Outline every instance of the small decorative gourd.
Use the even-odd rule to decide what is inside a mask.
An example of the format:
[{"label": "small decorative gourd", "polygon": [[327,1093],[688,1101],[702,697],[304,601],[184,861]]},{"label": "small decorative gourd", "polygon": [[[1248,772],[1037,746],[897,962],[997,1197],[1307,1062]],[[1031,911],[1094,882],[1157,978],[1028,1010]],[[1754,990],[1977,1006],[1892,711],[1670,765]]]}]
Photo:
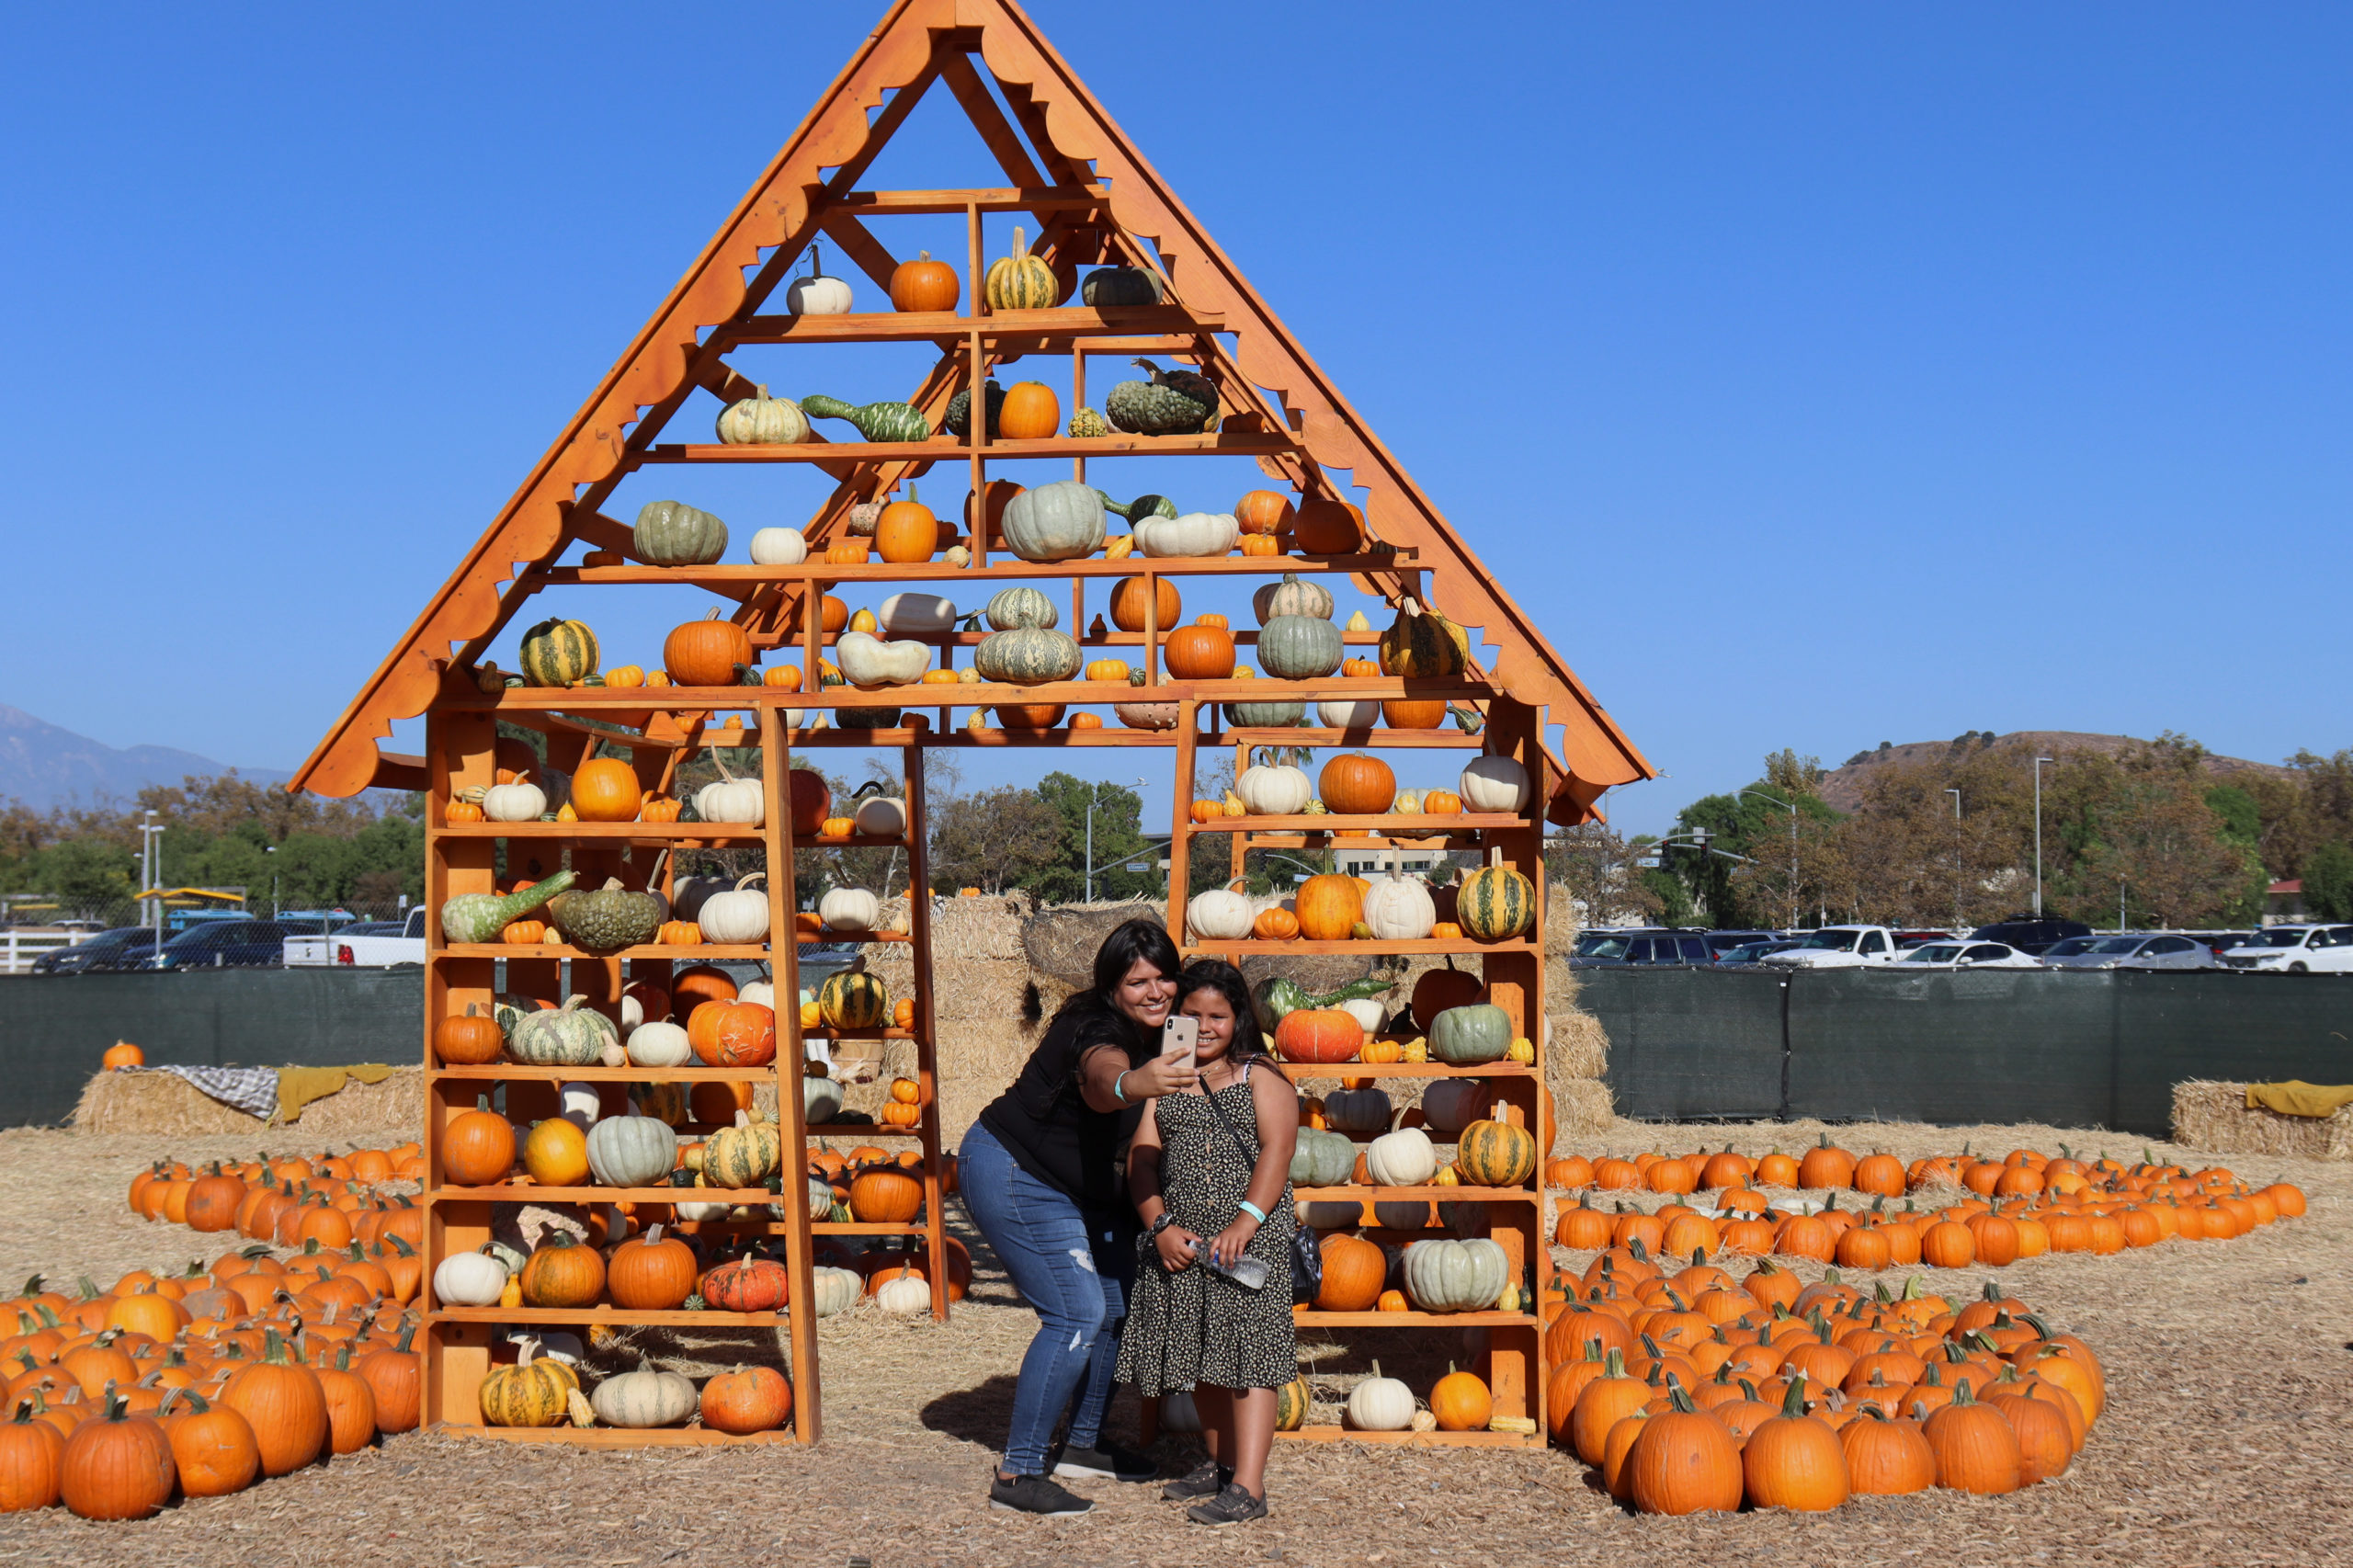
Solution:
[{"label": "small decorative gourd", "polygon": [[823,274],[819,245],[813,241],[810,253],[811,270],[806,276],[796,279],[787,288],[786,307],[790,314],[812,316],[850,313],[853,301],[852,289],[844,279]]},{"label": "small decorative gourd", "polygon": [[1051,308],[1059,300],[1060,287],[1051,266],[1041,257],[1029,254],[1024,228],[1016,225],[1010,254],[992,264],[984,276],[983,297],[991,311],[1017,311]]},{"label": "small decorative gourd", "polygon": [[802,414],[813,418],[838,418],[852,424],[869,442],[924,442],[931,437],[931,427],[923,412],[905,403],[884,401],[857,406],[824,394],[810,394],[798,401]]},{"label": "small decorative gourd", "polygon": [[798,444],[808,439],[810,426],[799,405],[788,399],[770,399],[765,385],[756,385],[755,396],[730,403],[716,419],[715,432],[721,444]]}]

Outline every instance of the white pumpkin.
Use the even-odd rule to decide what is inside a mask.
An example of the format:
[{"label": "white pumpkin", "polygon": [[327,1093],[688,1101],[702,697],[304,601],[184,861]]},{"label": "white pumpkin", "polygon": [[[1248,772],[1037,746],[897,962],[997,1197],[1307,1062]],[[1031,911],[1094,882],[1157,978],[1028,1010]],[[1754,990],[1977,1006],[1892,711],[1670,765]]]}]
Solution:
[{"label": "white pumpkin", "polygon": [[1359,1429],[1372,1431],[1397,1431],[1410,1428],[1415,1414],[1415,1399],[1409,1388],[1402,1381],[1381,1376],[1377,1359],[1373,1364],[1373,1375],[1360,1381],[1351,1391],[1345,1406],[1348,1424]]},{"label": "white pumpkin", "polygon": [[809,422],[798,403],[789,399],[768,398],[765,384],[756,387],[756,396],[730,403],[716,419],[715,433],[721,444],[797,444],[806,441],[810,433]]},{"label": "white pumpkin", "polygon": [[843,1107],[845,1095],[844,1085],[829,1077],[804,1074],[801,1080],[802,1089],[804,1121],[807,1125],[824,1126],[833,1124]]},{"label": "white pumpkin", "polygon": [[880,918],[880,901],[872,892],[858,887],[836,887],[827,891],[820,899],[818,912],[821,921],[829,930],[855,934],[871,932]]},{"label": "white pumpkin", "polygon": [[746,983],[739,991],[737,998],[739,1003],[753,1003],[774,1009],[774,987],[770,982],[763,980]]},{"label": "white pumpkin", "polygon": [[756,565],[790,566],[803,563],[809,555],[805,536],[798,528],[772,527],[756,530],[749,544],[750,560]]},{"label": "white pumpkin", "polygon": [[1367,1169],[1375,1185],[1389,1187],[1415,1187],[1427,1184],[1435,1177],[1438,1167],[1436,1147],[1422,1129],[1392,1125],[1392,1130],[1368,1144],[1365,1153]]},{"label": "white pumpkin", "polygon": [[493,822],[530,822],[539,820],[547,809],[547,797],[539,787],[526,780],[508,784],[493,785],[484,790],[482,802],[484,817]]},{"label": "white pumpkin", "polygon": [[819,247],[813,242],[811,248],[811,271],[807,275],[794,279],[787,289],[786,310],[793,315],[835,315],[849,313],[852,309],[852,290],[846,280],[822,273]]},{"label": "white pumpkin", "polygon": [[940,596],[913,591],[892,594],[881,602],[876,616],[882,631],[894,636],[937,634],[949,631],[958,619],[954,601]]},{"label": "white pumpkin", "polygon": [[497,1305],[510,1274],[506,1265],[484,1250],[454,1254],[437,1266],[433,1278],[432,1294],[438,1303],[444,1306],[480,1307]]},{"label": "white pumpkin", "polygon": [[752,883],[766,881],[766,872],[755,872],[739,880],[733,890],[709,895],[702,900],[698,923],[706,942],[716,944],[748,944],[765,940],[770,927],[769,896],[766,891],[752,892]]},{"label": "white pumpkin", "polygon": [[601,1114],[598,1086],[592,1083],[574,1081],[563,1083],[559,1089],[559,1116],[580,1129],[584,1133],[597,1123]]},{"label": "white pumpkin", "polygon": [[910,640],[886,642],[863,631],[846,631],[839,637],[835,651],[835,660],[849,685],[867,689],[919,682],[930,664],[930,650],[925,643]]},{"label": "white pumpkin", "polygon": [[1315,705],[1319,722],[1325,727],[1340,729],[1370,729],[1379,724],[1381,715],[1381,704],[1373,700],[1324,701]]},{"label": "white pumpkin", "polygon": [[1518,812],[1527,805],[1532,788],[1527,768],[1514,758],[1482,755],[1464,767],[1459,779],[1459,791],[1467,810],[1473,812]]},{"label": "white pumpkin", "polygon": [[1354,1017],[1368,1037],[1378,1034],[1388,1017],[1387,1011],[1379,1002],[1361,998],[1350,998],[1336,1004],[1336,1008]]},{"label": "white pumpkin", "polygon": [[929,1311],[931,1304],[931,1290],[927,1282],[907,1268],[887,1278],[874,1289],[874,1299],[881,1311],[894,1315],[914,1315]]},{"label": "white pumpkin", "polygon": [[733,1206],[724,1201],[683,1201],[676,1204],[676,1212],[680,1220],[701,1222],[724,1220],[730,1217]]},{"label": "white pumpkin", "polygon": [[606,1378],[597,1385],[589,1399],[596,1417],[611,1427],[649,1428],[672,1426],[683,1421],[699,1407],[699,1395],[693,1381],[682,1374],[655,1368],[642,1356],[636,1370]]},{"label": "white pumpkin", "polygon": [[692,1050],[686,1028],[676,1024],[665,1021],[641,1024],[628,1033],[625,1050],[631,1065],[654,1068],[678,1066],[692,1060]]},{"label": "white pumpkin", "polygon": [[765,814],[765,789],[759,778],[736,778],[727,767],[723,757],[713,752],[713,760],[722,777],[720,781],[704,786],[696,792],[694,803],[698,814],[704,822],[762,825]]},{"label": "white pumpkin", "polygon": [[869,795],[861,800],[851,813],[854,833],[858,835],[885,838],[898,838],[907,831],[907,817],[905,804],[903,799],[878,795]]},{"label": "white pumpkin", "polygon": [[1221,557],[1230,553],[1240,535],[1239,523],[1232,514],[1190,513],[1173,518],[1148,517],[1131,525],[1137,549],[1143,556],[1160,558],[1190,558]]},{"label": "white pumpkin", "polygon": [[1425,1091],[1422,1106],[1428,1126],[1441,1133],[1456,1134],[1488,1113],[1494,1091],[1474,1078],[1435,1080]]},{"label": "white pumpkin", "polygon": [[1400,871],[1397,851],[1390,850],[1388,875],[1372,880],[1362,900],[1362,918],[1377,940],[1419,940],[1430,937],[1436,925],[1435,904],[1426,882],[1418,877],[1406,878]]},{"label": "white pumpkin", "polygon": [[1298,814],[1314,796],[1313,787],[1302,769],[1287,764],[1257,764],[1245,767],[1235,782],[1234,791],[1252,815],[1281,816]]},{"label": "white pumpkin", "polygon": [[821,1266],[812,1269],[813,1295],[815,1312],[821,1318],[837,1314],[853,1307],[862,1296],[865,1283],[864,1278],[852,1269]]},{"label": "white pumpkin", "polygon": [[1249,898],[1241,892],[1225,890],[1215,890],[1189,897],[1186,906],[1186,925],[1196,937],[1208,940],[1238,940],[1248,937],[1255,916]]},{"label": "white pumpkin", "polygon": [[1388,1094],[1377,1087],[1358,1090],[1341,1089],[1324,1096],[1324,1111],[1328,1127],[1340,1131],[1370,1131],[1387,1128],[1394,1110]]}]

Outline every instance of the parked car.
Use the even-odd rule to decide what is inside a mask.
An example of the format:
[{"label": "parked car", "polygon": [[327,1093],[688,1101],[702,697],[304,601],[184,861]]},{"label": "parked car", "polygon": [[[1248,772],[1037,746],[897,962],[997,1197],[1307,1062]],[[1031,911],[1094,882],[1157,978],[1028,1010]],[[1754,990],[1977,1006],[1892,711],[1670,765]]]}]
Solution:
[{"label": "parked car", "polygon": [[35,974],[79,974],[142,967],[155,951],[155,933],[151,927],[131,926],[103,930],[82,942],[45,951],[32,960],[29,971]]},{"label": "parked car", "polygon": [[2020,915],[1971,931],[1970,940],[2004,942],[2030,954],[2040,955],[2055,943],[2068,938],[2095,935],[2091,926],[2081,922],[2052,917]]},{"label": "parked car", "polygon": [[1951,940],[1925,942],[1903,953],[1890,967],[1894,970],[2001,968],[2006,969],[2033,969],[2040,966],[2036,958],[2005,943]]},{"label": "parked car", "polygon": [[2250,945],[2256,941],[2256,935],[2245,931],[2225,932],[2199,931],[2179,933],[2203,945],[2219,961],[2221,955],[2234,948]]},{"label": "parked car", "polygon": [[2191,936],[2129,934],[2072,937],[2055,944],[2040,956],[2041,963],[2053,969],[2205,969],[2217,967],[2216,956],[2204,942]]},{"label": "parked car", "polygon": [[278,967],[282,963],[284,939],[290,934],[286,926],[271,921],[204,921],[165,942],[150,961],[151,967],[163,971],[219,967]]},{"label": "parked car", "polygon": [[1716,960],[1716,966],[1722,968],[1740,968],[1757,967],[1767,955],[1796,947],[1796,938],[1774,937],[1744,944],[1719,953]]},{"label": "parked car", "polygon": [[2230,969],[2266,972],[2353,972],[2353,926],[2279,926],[2254,934],[2247,945],[2232,949],[2222,954],[2222,963]]},{"label": "parked car", "polygon": [[1735,949],[1779,937],[1779,932],[1760,929],[1721,929],[1708,931],[1705,938],[1711,952],[1720,962],[1722,954]]},{"label": "parked car", "polygon": [[1791,968],[1844,968],[1882,964],[1892,961],[1896,952],[1894,933],[1888,928],[1872,925],[1826,927],[1803,934],[1790,948],[1766,955],[1761,961],[1768,966]]},{"label": "parked car", "polygon": [[282,945],[282,962],[289,967],[383,967],[424,963],[426,954],[426,909],[421,905],[411,910],[405,923],[378,922],[353,923],[327,936],[311,932],[287,936]]},{"label": "parked car", "polygon": [[1704,932],[1694,928],[1614,928],[1587,931],[1580,936],[1569,960],[1571,969],[1661,965],[1709,965],[1714,960]]},{"label": "parked car", "polygon": [[1952,941],[1962,939],[1961,933],[1947,929],[1923,929],[1894,932],[1894,937],[1899,952],[1908,951],[1926,943]]}]

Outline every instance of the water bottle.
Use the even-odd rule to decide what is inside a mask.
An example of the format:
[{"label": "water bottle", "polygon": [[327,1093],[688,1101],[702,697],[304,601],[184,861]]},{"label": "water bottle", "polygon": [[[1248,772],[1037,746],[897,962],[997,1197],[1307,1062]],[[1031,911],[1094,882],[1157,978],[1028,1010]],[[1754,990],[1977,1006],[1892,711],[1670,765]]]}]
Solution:
[{"label": "water bottle", "polygon": [[1267,1265],[1261,1259],[1244,1254],[1230,1267],[1219,1262],[1212,1248],[1205,1247],[1197,1237],[1188,1245],[1200,1264],[1211,1271],[1226,1277],[1247,1290],[1256,1290],[1263,1288],[1268,1277]]}]

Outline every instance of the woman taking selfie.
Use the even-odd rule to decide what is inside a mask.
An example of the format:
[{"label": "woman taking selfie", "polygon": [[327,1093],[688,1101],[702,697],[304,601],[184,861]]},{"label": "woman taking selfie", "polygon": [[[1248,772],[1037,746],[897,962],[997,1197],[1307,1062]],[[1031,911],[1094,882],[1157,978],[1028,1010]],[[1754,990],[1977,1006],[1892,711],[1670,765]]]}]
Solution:
[{"label": "woman taking selfie", "polygon": [[[1148,1397],[1191,1390],[1210,1461],[1164,1490],[1164,1497],[1196,1501],[1187,1515],[1197,1523],[1219,1527],[1267,1517],[1265,1471],[1276,1426],[1277,1390],[1297,1378],[1289,1256],[1295,1218],[1289,1176],[1298,1122],[1297,1094],[1267,1054],[1241,973],[1228,963],[1205,960],[1185,969],[1177,985],[1177,1011],[1198,1026],[1199,1085],[1175,1088],[1147,1107],[1130,1148],[1129,1187],[1146,1227],[1117,1376]],[[1228,1275],[1245,1256],[1264,1265],[1265,1278],[1254,1290]]]},{"label": "woman taking selfie", "polygon": [[[990,1487],[993,1506],[1051,1517],[1086,1513],[1093,1504],[1058,1485],[1049,1473],[1147,1482],[1156,1475],[1155,1462],[1106,1441],[1099,1431],[1112,1388],[1134,1258],[1135,1217],[1120,1165],[1120,1153],[1153,1097],[1192,1087],[1197,1077],[1186,1056],[1160,1057],[1163,1028],[1176,995],[1180,957],[1164,926],[1139,918],[1114,929],[1095,956],[1092,988],[1066,1000],[1011,1086],[983,1111],[962,1142],[958,1184],[967,1210],[1041,1324],[1022,1362],[1006,1451]],[[1070,1420],[1063,1446],[1050,1466],[1049,1447],[1066,1410]]]}]

